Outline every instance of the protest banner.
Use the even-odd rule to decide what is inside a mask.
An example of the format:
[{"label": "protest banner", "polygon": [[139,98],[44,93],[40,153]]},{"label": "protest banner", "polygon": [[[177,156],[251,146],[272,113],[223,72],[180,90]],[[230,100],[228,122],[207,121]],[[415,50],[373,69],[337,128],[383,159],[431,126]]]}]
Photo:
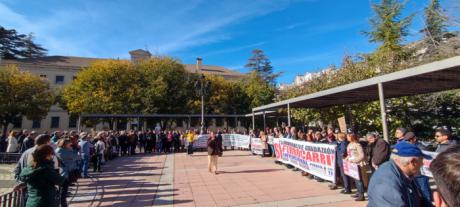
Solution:
[{"label": "protest banner", "polygon": [[339,118],[338,119],[339,127],[341,132],[343,133],[347,133],[347,131],[346,120],[344,116]]},{"label": "protest banner", "polygon": [[[248,135],[232,134],[222,134],[222,141],[223,146],[228,147],[237,147],[247,149],[249,149],[250,142],[250,138]],[[194,149],[198,149],[207,148],[207,140],[209,136],[208,134],[204,134],[202,135],[198,135],[194,141],[193,147]],[[188,145],[188,142],[185,144]]]},{"label": "protest banner", "polygon": [[251,138],[251,151],[253,154],[262,155],[263,155],[262,142],[260,138]]},{"label": "protest banner", "polygon": [[[429,177],[433,177],[433,176],[429,168],[430,164],[431,164],[432,160],[423,159],[423,165],[420,170],[422,174]],[[439,154],[435,152],[423,151],[423,153],[429,155],[434,159],[434,158]]]},{"label": "protest banner", "polygon": [[336,145],[321,144],[280,138],[273,141],[275,149],[276,155],[277,160],[283,163],[292,165],[304,171],[321,178],[330,181],[335,182],[335,159]]},{"label": "protest banner", "polygon": [[360,180],[359,171],[359,169],[358,164],[354,163],[344,160],[343,159],[343,164],[344,174],[345,174],[354,179],[359,180]]}]

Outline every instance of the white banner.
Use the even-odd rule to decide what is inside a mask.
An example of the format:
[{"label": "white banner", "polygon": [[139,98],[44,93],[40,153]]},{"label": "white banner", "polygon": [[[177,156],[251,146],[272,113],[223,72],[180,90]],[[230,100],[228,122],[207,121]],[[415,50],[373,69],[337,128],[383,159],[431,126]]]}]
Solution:
[{"label": "white banner", "polygon": [[[250,139],[251,138],[247,135],[233,134],[222,134],[223,143],[222,143],[224,147],[238,147],[242,148],[249,149]],[[203,148],[207,148],[207,140],[209,136],[208,134],[203,134],[205,135],[198,135],[196,139],[194,140],[193,147],[195,149]],[[185,144],[188,145],[188,143]]]},{"label": "white banner", "polygon": [[336,149],[336,145],[321,144],[302,141],[292,140],[284,138],[274,139],[274,146],[277,160],[284,163],[292,165],[304,171],[314,175],[323,179],[331,181],[335,183],[335,169]]},{"label": "white banner", "polygon": [[[420,170],[422,174],[429,177],[434,177],[429,169],[429,165],[430,166],[432,160],[423,159],[423,165]],[[439,154],[435,152],[426,151],[422,151],[423,153],[431,156],[433,160]]]},{"label": "white banner", "polygon": [[359,171],[359,169],[358,164],[354,163],[344,160],[343,161],[343,166],[344,174],[345,174],[357,180],[360,180]]},{"label": "white banner", "polygon": [[263,154],[262,143],[261,139],[259,138],[251,138],[251,152],[254,154],[261,155]]}]

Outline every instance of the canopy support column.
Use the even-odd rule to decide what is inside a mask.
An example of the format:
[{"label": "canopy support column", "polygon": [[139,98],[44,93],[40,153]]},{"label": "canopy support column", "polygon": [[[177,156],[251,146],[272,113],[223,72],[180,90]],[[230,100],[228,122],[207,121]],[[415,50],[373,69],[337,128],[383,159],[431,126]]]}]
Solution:
[{"label": "canopy support column", "polygon": [[266,114],[264,110],[263,112],[263,123],[264,129],[263,130],[267,129],[266,128]]},{"label": "canopy support column", "polygon": [[383,85],[382,83],[378,83],[379,103],[380,102],[381,115],[382,127],[384,140],[388,142],[389,140],[388,133],[388,129],[386,115],[385,101]]},{"label": "canopy support column", "polygon": [[290,108],[290,104],[288,102],[287,107],[288,118],[287,116],[288,120],[288,126],[291,126],[291,119]]},{"label": "canopy support column", "polygon": [[81,117],[79,114],[77,124],[77,132],[80,133],[81,127]]},{"label": "canopy support column", "polygon": [[252,129],[255,130],[255,114],[253,110],[252,117]]}]

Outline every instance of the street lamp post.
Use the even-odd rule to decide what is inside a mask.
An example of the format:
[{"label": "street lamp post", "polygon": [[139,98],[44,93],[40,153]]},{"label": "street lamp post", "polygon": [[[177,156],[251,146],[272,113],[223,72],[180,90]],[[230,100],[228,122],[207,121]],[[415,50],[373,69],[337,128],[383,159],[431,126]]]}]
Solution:
[{"label": "street lamp post", "polygon": [[200,79],[198,79],[195,83],[195,88],[197,91],[197,92],[201,97],[201,129],[200,133],[204,133],[204,98],[206,94],[207,96],[210,89],[210,81],[208,81],[204,78],[207,78],[202,74]]}]

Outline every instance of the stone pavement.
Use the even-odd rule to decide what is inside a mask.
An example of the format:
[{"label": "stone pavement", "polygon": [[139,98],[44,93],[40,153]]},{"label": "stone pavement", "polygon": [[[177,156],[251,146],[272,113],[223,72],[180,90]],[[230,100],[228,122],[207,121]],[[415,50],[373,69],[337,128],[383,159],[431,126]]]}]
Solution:
[{"label": "stone pavement", "polygon": [[13,175],[12,171],[14,170],[15,164],[0,164],[0,194],[6,193],[11,191],[15,185],[16,183],[13,177]]},{"label": "stone pavement", "polygon": [[115,159],[103,167],[104,173],[94,174],[92,179],[81,179],[75,189],[76,193],[69,199],[72,206],[199,206],[242,206],[246,207],[273,206],[283,206],[348,207],[355,207],[366,206],[366,202],[355,202],[347,195],[341,195],[338,190],[332,191],[327,188],[328,182],[320,183],[302,176],[298,172],[294,172],[274,163],[272,158],[263,158],[251,155],[249,151],[225,151],[223,157],[219,157],[219,175],[210,174],[207,170],[207,152],[200,152],[190,156],[183,153],[164,155],[140,155]]}]

